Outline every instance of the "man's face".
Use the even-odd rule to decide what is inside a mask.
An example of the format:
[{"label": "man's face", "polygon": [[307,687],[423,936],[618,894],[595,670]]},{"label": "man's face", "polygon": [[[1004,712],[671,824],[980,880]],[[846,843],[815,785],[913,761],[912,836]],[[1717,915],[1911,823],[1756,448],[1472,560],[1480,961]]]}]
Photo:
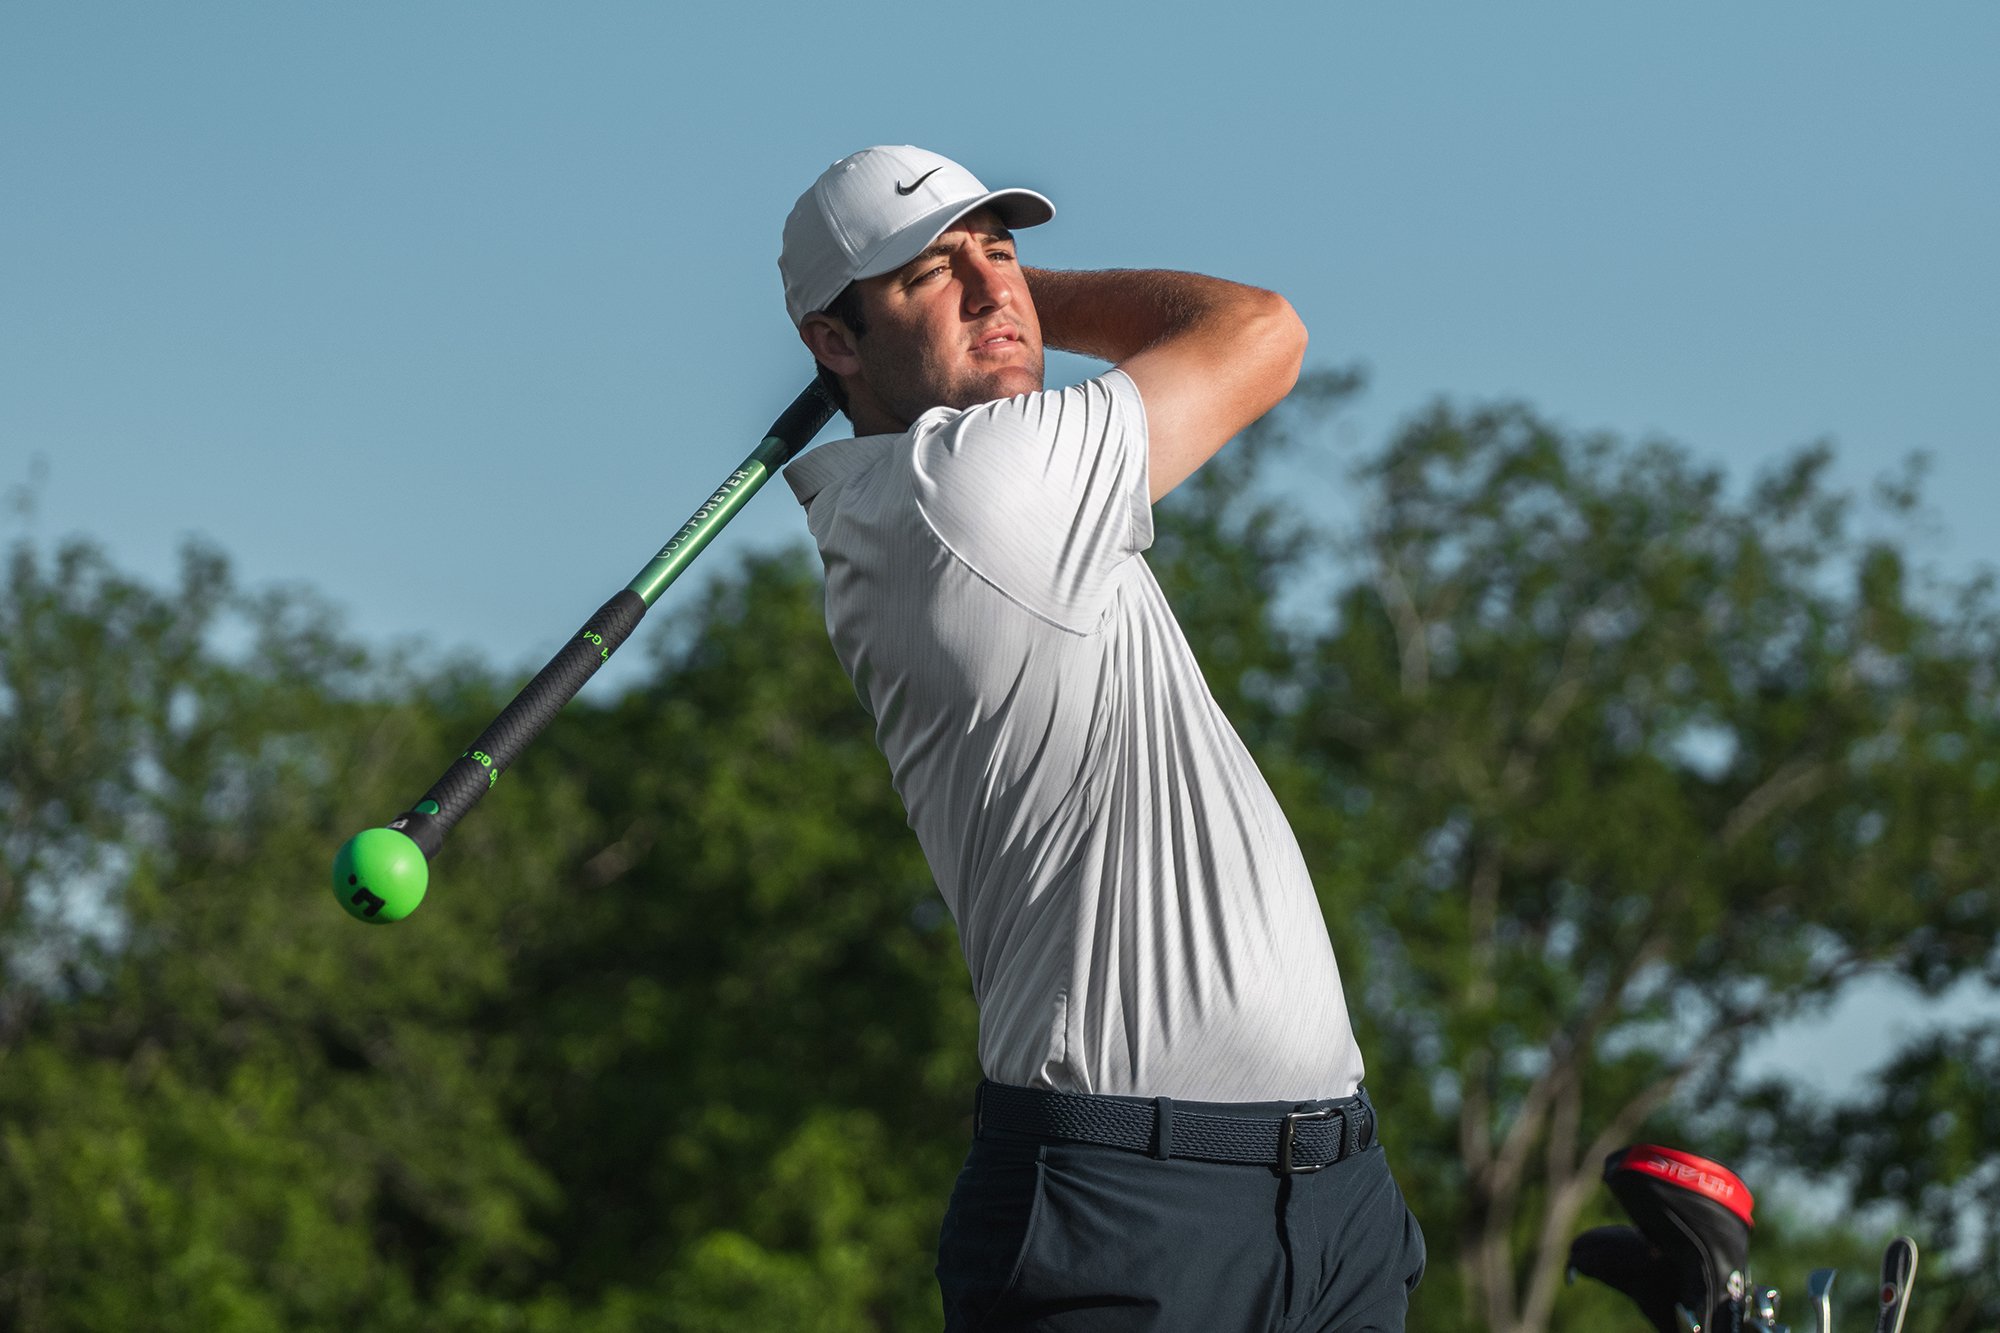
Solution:
[{"label": "man's face", "polygon": [[900,428],[931,407],[963,408],[1043,388],[1044,359],[1039,322],[1011,235],[990,211],[980,210],[959,221],[913,261],[897,271],[858,283],[866,332],[849,343],[856,366],[829,364],[842,375],[859,376],[865,394]]}]

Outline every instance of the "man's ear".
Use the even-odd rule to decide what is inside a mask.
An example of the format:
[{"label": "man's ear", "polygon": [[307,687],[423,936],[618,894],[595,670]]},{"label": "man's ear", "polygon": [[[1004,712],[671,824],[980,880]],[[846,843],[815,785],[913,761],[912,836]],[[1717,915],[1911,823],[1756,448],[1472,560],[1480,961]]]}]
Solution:
[{"label": "man's ear", "polygon": [[839,376],[846,377],[858,374],[862,364],[856,350],[854,336],[842,321],[822,313],[814,313],[807,316],[799,328],[799,335],[815,359]]}]

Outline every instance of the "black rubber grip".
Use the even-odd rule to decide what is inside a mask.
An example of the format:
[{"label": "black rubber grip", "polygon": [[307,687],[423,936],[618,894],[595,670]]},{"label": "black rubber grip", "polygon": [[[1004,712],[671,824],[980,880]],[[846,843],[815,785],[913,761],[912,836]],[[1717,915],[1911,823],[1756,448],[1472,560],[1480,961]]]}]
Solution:
[{"label": "black rubber grip", "polygon": [[452,826],[468,812],[633,631],[648,608],[642,598],[630,589],[623,589],[603,605],[575,636],[549,661],[427,792],[423,801],[387,826],[411,836],[428,859],[434,856]]},{"label": "black rubber grip", "polygon": [[774,466],[781,466],[806,446],[838,409],[816,378],[774,422],[765,438],[779,439],[785,445],[783,454],[774,461]]}]

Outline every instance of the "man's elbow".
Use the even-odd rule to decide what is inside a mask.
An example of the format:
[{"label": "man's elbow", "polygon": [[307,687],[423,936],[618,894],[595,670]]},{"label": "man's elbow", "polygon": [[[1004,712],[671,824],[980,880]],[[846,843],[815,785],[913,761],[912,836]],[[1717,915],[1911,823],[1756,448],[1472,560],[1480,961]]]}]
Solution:
[{"label": "man's elbow", "polygon": [[1285,389],[1287,393],[1295,385],[1302,367],[1309,340],[1309,333],[1302,319],[1288,301],[1281,297],[1277,297],[1282,310],[1282,322],[1287,350],[1286,355],[1287,373]]},{"label": "man's elbow", "polygon": [[1296,384],[1302,367],[1309,336],[1305,325],[1291,304],[1277,293],[1259,290],[1259,307],[1254,317],[1255,337],[1248,342],[1258,350],[1258,359],[1270,404],[1274,406],[1288,394]]}]

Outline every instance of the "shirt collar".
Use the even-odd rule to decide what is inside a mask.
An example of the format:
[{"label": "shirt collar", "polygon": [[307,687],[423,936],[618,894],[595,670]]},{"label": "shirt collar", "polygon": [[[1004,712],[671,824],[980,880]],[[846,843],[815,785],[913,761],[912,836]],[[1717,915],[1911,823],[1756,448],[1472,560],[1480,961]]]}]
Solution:
[{"label": "shirt collar", "polygon": [[908,439],[921,430],[957,415],[959,410],[944,407],[935,407],[924,411],[905,432],[878,434],[823,444],[791,462],[783,472],[801,504],[809,507],[813,498],[827,486],[850,477],[879,460],[894,441]]},{"label": "shirt collar", "polygon": [[809,506],[814,497],[829,485],[845,480],[874,463],[899,436],[885,434],[835,441],[820,445],[792,461],[784,470],[784,476],[800,503]]}]

